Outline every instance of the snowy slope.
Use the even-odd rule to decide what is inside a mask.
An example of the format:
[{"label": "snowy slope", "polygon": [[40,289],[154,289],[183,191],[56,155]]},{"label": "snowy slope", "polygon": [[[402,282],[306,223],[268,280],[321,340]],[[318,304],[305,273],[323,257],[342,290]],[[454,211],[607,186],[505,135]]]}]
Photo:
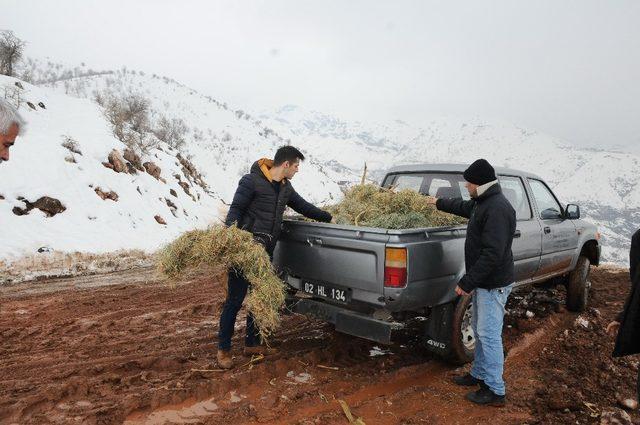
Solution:
[{"label": "snowy slope", "polygon": [[[113,136],[98,106],[89,100],[70,97],[50,88],[36,87],[22,82],[21,98],[35,105],[42,101],[46,108],[36,106],[35,111],[23,102],[19,109],[28,123],[27,132],[19,137],[11,152],[11,160],[0,165],[0,216],[2,224],[2,243],[0,247],[0,260],[37,252],[37,248],[46,247],[58,251],[107,252],[119,249],[139,249],[153,251],[185,230],[205,226],[216,216],[220,202],[197,186],[190,187],[195,200],[186,194],[173,175],[183,174],[174,154],[156,150],[141,160],[154,162],[161,170],[165,183],[142,171],[135,174],[117,173],[103,165],[112,149],[124,150],[124,145]],[[58,199],[67,209],[51,217],[36,208],[26,215],[15,215],[12,209],[26,207],[19,197],[32,202],[43,196]],[[61,145],[68,137],[75,140],[82,154],[73,154]],[[97,187],[105,192],[114,191],[118,196],[118,200],[103,199],[94,192]],[[15,79],[0,75],[0,87],[14,87]],[[175,217],[168,205],[167,198],[176,206]],[[163,225],[156,222],[157,214],[168,224]],[[64,159],[74,157],[75,163]]]},{"label": "snowy slope", "polygon": [[[599,226],[603,235],[603,256],[605,260],[623,264],[628,262],[629,237],[640,225],[640,154],[578,148],[563,140],[544,134],[523,129],[509,123],[489,122],[476,118],[440,118],[427,121],[417,127],[401,121],[367,123],[359,122],[349,123],[328,115],[289,105],[271,114],[260,113],[261,119],[285,137],[304,140],[319,160],[327,163],[336,159],[351,172],[356,174],[366,161],[373,176],[380,178],[391,165],[414,163],[468,163],[482,156],[496,165],[529,171],[538,174],[550,184],[563,203],[578,203],[582,208],[583,218]],[[335,152],[350,152],[336,158]]]},{"label": "snowy slope", "polygon": [[[96,93],[140,94],[149,99],[155,113],[184,120],[188,127],[183,154],[189,157],[203,175],[211,194],[199,204],[218,197],[228,203],[239,179],[257,158],[273,155],[277,147],[289,142],[302,150],[308,157],[292,184],[305,198],[320,204],[336,200],[341,196],[340,183],[359,181],[365,161],[368,166],[370,178],[379,179],[390,166],[405,163],[469,162],[481,156],[498,165],[535,172],[548,181],[564,203],[574,202],[581,205],[585,218],[597,224],[603,233],[605,260],[620,263],[627,262],[628,237],[640,225],[639,156],[635,154],[580,149],[563,140],[506,123],[477,119],[437,118],[415,125],[398,120],[386,122],[348,122],[329,115],[289,105],[273,113],[249,113],[198,92],[170,79],[140,72],[122,70],[94,73],[84,67],[70,71],[50,64],[45,72],[33,71],[48,88],[27,88],[36,97],[50,98],[69,111],[65,122],[59,110],[28,111],[27,116],[32,128],[24,140],[26,146],[32,138],[55,139],[65,133],[94,149],[91,169],[80,158],[77,167],[84,167],[78,193],[97,175],[114,173],[100,165],[96,158],[104,161],[112,147],[121,145],[111,134],[98,106],[92,100]],[[101,241],[98,229],[81,249],[94,249],[95,240],[100,240],[100,250],[128,247],[153,248],[167,238],[156,233],[145,242],[137,242],[126,236],[126,226],[135,222],[112,217],[123,230],[121,237]],[[197,204],[192,206],[197,212],[181,220],[164,213],[164,218],[185,227],[201,225],[217,218],[208,206],[204,215]],[[125,179],[152,179],[145,183],[155,188],[159,183],[149,176],[116,176],[108,187],[125,192],[135,184],[125,185]],[[164,175],[170,176],[179,170],[172,153],[156,151]],[[7,201],[0,201],[0,215],[10,211],[18,195],[28,197],[18,190],[20,183],[13,181]],[[149,195],[150,205],[132,207],[135,213],[120,211],[119,214],[147,217],[160,196]],[[44,182],[30,176],[33,181],[24,182],[32,197],[41,192]],[[47,147],[59,157],[69,152],[58,152],[59,140]],[[56,162],[56,170],[68,171],[69,164]],[[57,186],[50,191],[62,196],[67,189]],[[64,236],[58,242],[60,249],[75,249],[62,242]],[[90,209],[104,208],[104,201],[99,202]],[[154,221],[146,230],[158,231]],[[2,172],[18,165],[11,161]],[[25,245],[26,236],[21,243],[16,242],[14,248]],[[133,197],[121,199],[127,203],[137,198]],[[42,170],[54,166],[41,164]],[[15,152],[17,158],[21,148],[17,146]],[[29,250],[40,243],[30,243]],[[32,151],[30,156],[42,155]]]},{"label": "snowy slope", "polygon": [[[171,79],[137,72],[120,70],[115,73],[69,79],[52,84],[56,89],[73,96],[92,99],[95,93],[107,91],[118,94],[137,93],[150,100],[153,110],[166,116],[184,120],[189,128],[185,150],[195,164],[203,173],[212,190],[226,202],[230,202],[240,177],[247,172],[254,161],[263,157],[272,157],[277,148],[287,143],[285,139],[264,126],[259,120],[239,109],[233,109],[226,104],[209,96],[205,96]],[[319,166],[311,154],[293,182],[295,188],[308,200],[319,203],[330,200],[341,193],[335,181],[341,178],[339,174]],[[303,143],[298,146],[306,152],[306,147]]]}]

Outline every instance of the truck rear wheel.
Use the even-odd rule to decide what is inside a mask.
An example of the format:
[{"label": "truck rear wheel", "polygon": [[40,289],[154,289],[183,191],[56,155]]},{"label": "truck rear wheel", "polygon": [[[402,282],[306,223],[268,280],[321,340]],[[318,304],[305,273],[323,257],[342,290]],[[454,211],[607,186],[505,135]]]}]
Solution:
[{"label": "truck rear wheel", "polygon": [[567,289],[566,306],[569,311],[578,312],[584,311],[588,303],[590,284],[588,280],[590,269],[590,260],[585,256],[581,255],[578,259],[574,270],[570,272],[566,285]]},{"label": "truck rear wheel", "polygon": [[451,346],[451,350],[447,360],[455,364],[461,365],[469,362],[473,360],[475,345],[475,337],[472,326],[473,307],[471,295],[467,295],[458,298],[453,314],[452,325]]}]

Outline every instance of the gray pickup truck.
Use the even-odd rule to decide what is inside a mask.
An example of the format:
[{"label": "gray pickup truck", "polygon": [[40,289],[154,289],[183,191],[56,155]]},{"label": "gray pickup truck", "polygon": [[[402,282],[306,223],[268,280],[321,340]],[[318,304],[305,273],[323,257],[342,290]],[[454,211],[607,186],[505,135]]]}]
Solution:
[{"label": "gray pickup truck", "polygon": [[[390,343],[395,332],[417,321],[426,348],[455,363],[464,363],[472,360],[475,341],[471,325],[472,305],[468,296],[458,297],[453,290],[465,272],[464,257],[465,226],[425,228],[395,230],[289,220],[284,220],[282,233],[274,255],[274,263],[290,287],[287,302],[291,310],[334,324],[337,331],[385,344]],[[563,205],[540,177],[530,173],[497,167],[496,172],[505,195],[516,211],[517,225],[512,247],[515,264],[516,286],[546,282],[566,285],[567,293],[566,306],[570,311],[582,311],[587,305],[589,290],[588,278],[590,266],[599,264],[601,250],[598,233],[595,226],[580,219],[580,209],[576,204]],[[382,181],[383,187],[408,188],[440,198],[469,198],[462,175],[466,165],[441,164],[401,166],[390,169]]]}]

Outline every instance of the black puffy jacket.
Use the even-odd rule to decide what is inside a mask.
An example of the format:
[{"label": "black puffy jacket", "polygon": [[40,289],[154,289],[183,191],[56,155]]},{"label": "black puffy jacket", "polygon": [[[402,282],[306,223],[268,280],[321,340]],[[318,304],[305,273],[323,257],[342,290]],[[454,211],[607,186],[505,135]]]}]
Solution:
[{"label": "black puffy jacket", "polygon": [[253,164],[249,173],[241,178],[225,221],[226,226],[235,224],[240,228],[253,233],[256,240],[264,245],[266,249],[270,252],[274,249],[281,230],[282,217],[286,207],[290,207],[297,212],[307,217],[318,221],[329,222],[332,218],[331,214],[316,207],[305,200],[294,190],[290,182],[286,178],[281,181],[278,196],[272,184],[272,180],[269,171],[273,165],[273,161],[268,159],[261,159]]},{"label": "black puffy jacket", "polygon": [[617,320],[621,324],[619,329],[613,356],[621,356],[640,353],[640,270],[638,267],[640,260],[640,229],[633,234],[630,252],[630,272],[632,285],[631,290],[626,300],[623,311],[619,314]]},{"label": "black puffy jacket", "polygon": [[477,288],[489,289],[503,287],[514,282],[514,263],[512,251],[512,242],[516,227],[516,212],[502,193],[501,186],[497,183],[490,187],[478,198],[466,201],[460,198],[450,199],[438,199],[436,206],[440,210],[461,216],[469,219],[465,244],[465,259],[466,273],[457,285],[465,291],[470,292]]}]

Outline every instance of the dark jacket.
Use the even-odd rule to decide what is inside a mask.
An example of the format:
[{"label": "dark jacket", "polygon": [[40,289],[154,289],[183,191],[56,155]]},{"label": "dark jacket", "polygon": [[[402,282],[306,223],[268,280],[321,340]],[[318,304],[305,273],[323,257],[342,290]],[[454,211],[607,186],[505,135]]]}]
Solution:
[{"label": "dark jacket", "polygon": [[297,212],[307,217],[318,221],[329,222],[332,218],[331,214],[316,207],[303,199],[293,188],[290,182],[286,179],[281,180],[278,195],[273,185],[269,170],[273,165],[273,161],[268,159],[261,159],[253,164],[249,173],[241,178],[225,221],[226,226],[235,224],[240,228],[253,233],[256,240],[264,245],[266,249],[270,252],[274,249],[281,230],[282,217],[286,207],[290,207]]},{"label": "dark jacket", "polygon": [[640,261],[640,229],[633,234],[632,239],[630,253],[630,273],[632,285],[630,293],[627,297],[623,311],[618,316],[617,321],[620,322],[620,326],[613,355],[616,356],[622,356],[640,353],[640,270],[637,268]]},{"label": "dark jacket", "polygon": [[620,319],[620,325],[613,354],[614,357],[629,355],[640,353],[640,270],[636,269],[636,273],[634,278],[632,287],[626,303],[625,308]]},{"label": "dark jacket", "polygon": [[466,201],[460,198],[450,199],[438,199],[436,206],[440,210],[468,218],[467,231],[465,245],[465,259],[466,273],[457,285],[466,292],[470,292],[477,288],[489,289],[503,287],[514,282],[514,263],[512,251],[512,242],[516,227],[516,218],[515,211],[502,192],[500,185],[497,183],[490,187],[478,198]]}]

